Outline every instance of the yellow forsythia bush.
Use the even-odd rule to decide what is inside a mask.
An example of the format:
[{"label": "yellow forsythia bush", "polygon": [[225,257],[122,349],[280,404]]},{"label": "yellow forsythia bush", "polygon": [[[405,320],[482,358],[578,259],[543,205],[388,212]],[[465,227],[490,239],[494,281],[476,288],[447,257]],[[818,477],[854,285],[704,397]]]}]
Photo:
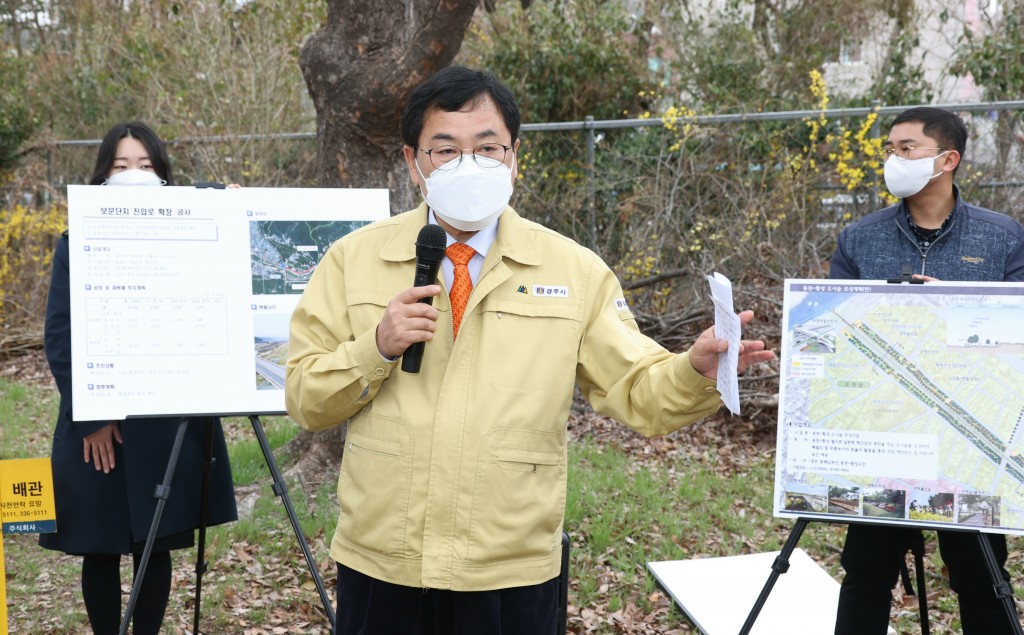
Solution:
[{"label": "yellow forsythia bush", "polygon": [[[53,250],[57,238],[67,225],[66,203],[61,202],[39,209],[18,205],[8,208],[0,208],[0,326],[3,330],[2,343],[23,344],[23,337],[14,334],[42,332]],[[0,350],[0,356],[9,351]]]}]

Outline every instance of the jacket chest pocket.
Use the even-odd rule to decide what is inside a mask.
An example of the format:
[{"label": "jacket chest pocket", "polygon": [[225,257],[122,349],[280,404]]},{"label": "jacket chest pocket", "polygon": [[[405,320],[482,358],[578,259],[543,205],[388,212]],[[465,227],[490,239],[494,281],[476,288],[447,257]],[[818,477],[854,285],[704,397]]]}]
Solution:
[{"label": "jacket chest pocket", "polygon": [[507,391],[549,393],[570,390],[574,380],[582,329],[580,301],[571,299],[551,300],[545,303],[529,303],[488,299],[480,309],[482,327],[479,342],[482,363],[486,365],[486,372],[482,372],[482,379],[494,387]]},{"label": "jacket chest pocket", "polygon": [[348,309],[349,319],[353,333],[357,335],[375,328],[380,321],[391,297],[385,294],[364,291],[348,292],[345,299]]}]

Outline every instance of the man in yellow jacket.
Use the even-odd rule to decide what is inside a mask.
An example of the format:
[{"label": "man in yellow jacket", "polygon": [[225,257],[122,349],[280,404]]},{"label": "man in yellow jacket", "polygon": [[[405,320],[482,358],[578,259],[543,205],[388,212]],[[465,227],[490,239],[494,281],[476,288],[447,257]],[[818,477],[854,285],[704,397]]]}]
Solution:
[{"label": "man in yellow jacket", "polygon": [[[450,66],[415,88],[402,117],[404,150],[411,177],[426,199],[417,209],[356,231],[334,244],[316,270],[292,317],[286,391],[288,413],[312,431],[350,421],[338,485],[340,517],[330,550],[338,565],[337,635],[479,635],[545,635],[553,632],[566,488],[566,423],[576,383],[596,409],[649,436],[666,434],[717,410],[722,403],[715,387],[718,355],[727,345],[708,329],[687,354],[673,355],[640,332],[614,273],[593,253],[559,234],[520,217],[508,204],[517,170],[519,110],[509,89],[485,73]],[[437,283],[412,288],[418,233],[428,222],[444,228],[448,246]],[[740,368],[773,358],[760,341],[742,341]],[[420,373],[402,372],[398,359],[412,344],[425,343]]]}]

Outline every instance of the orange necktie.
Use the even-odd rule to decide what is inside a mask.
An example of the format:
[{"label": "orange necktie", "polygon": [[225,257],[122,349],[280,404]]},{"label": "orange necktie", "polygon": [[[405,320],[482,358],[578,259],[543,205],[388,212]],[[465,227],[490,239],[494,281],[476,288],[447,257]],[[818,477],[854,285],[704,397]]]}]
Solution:
[{"label": "orange necktie", "polygon": [[467,264],[476,253],[473,248],[465,244],[456,242],[447,247],[446,254],[454,265],[454,277],[452,286],[449,294],[452,308],[453,331],[456,338],[472,288],[472,283]]}]

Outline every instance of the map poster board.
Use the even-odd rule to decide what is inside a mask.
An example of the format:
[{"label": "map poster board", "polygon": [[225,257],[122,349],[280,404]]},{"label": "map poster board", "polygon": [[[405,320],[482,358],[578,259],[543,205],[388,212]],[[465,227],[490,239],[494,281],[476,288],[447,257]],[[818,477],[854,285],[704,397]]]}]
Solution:
[{"label": "map poster board", "polygon": [[1024,283],[967,283],[887,284],[883,281],[787,280],[785,285],[774,506],[775,516],[963,529],[1024,534],[1024,327]]},{"label": "map poster board", "polygon": [[76,420],[121,420],[130,416],[230,414],[278,414],[285,413],[283,384],[290,316],[321,257],[335,240],[359,227],[389,215],[388,190],[352,189],[310,189],[68,186],[72,345],[72,390]]}]

